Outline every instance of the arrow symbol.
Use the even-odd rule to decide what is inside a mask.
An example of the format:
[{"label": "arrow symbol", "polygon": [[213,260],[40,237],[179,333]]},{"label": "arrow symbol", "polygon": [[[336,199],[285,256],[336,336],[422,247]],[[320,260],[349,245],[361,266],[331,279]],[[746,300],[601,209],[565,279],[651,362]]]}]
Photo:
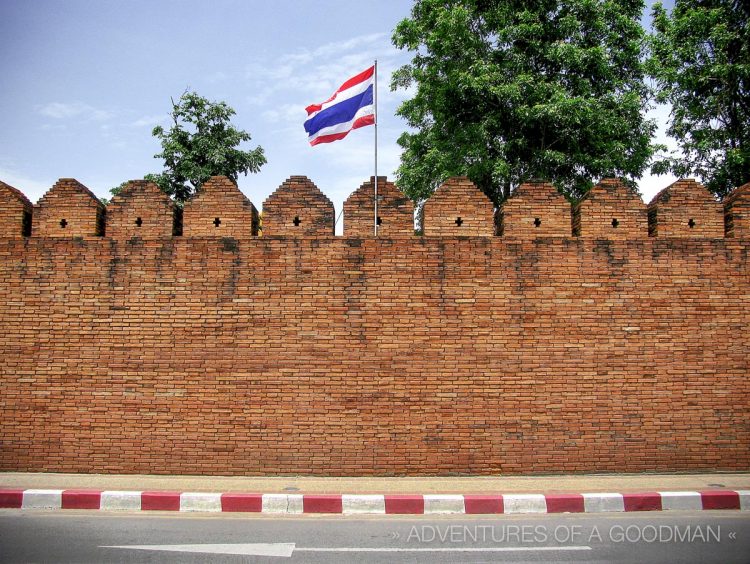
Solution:
[{"label": "arrow symbol", "polygon": [[728,537],[732,540],[736,540],[736,532],[729,532]]},{"label": "arrow symbol", "polygon": [[397,532],[395,531],[391,533],[390,538],[393,540],[397,540],[400,538],[400,534]]}]

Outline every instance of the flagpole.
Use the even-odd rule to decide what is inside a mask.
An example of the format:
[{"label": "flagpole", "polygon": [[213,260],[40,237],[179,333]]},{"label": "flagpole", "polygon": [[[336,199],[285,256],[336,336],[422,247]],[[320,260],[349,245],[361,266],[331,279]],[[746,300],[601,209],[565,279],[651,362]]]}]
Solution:
[{"label": "flagpole", "polygon": [[374,234],[376,238],[378,235],[378,173],[377,166],[378,160],[377,153],[378,143],[377,130],[378,126],[377,109],[377,58],[374,63],[374,121],[375,131],[374,135],[375,143],[375,148],[374,152],[375,160],[374,167],[375,171],[374,190]]}]

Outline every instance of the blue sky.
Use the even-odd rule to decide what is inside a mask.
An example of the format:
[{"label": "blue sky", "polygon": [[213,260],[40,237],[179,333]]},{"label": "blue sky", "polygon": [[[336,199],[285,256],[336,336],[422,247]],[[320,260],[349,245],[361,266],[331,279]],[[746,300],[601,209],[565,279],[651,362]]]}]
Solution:
[{"label": "blue sky", "polygon": [[[260,208],[264,199],[290,175],[305,174],[333,200],[339,214],[343,200],[373,173],[373,127],[359,129],[340,142],[309,147],[303,127],[306,105],[326,99],[346,79],[379,60],[379,173],[392,177],[401,153],[395,141],[406,125],[394,112],[408,92],[391,92],[388,85],[391,72],[411,58],[391,45],[390,35],[397,22],[409,15],[412,0],[383,0],[379,2],[278,0],[274,1],[232,0],[195,1],[159,0],[0,0],[0,77],[0,178],[36,201],[59,177],[74,177],[104,198],[112,186],[162,169],[161,161],[152,157],[161,149],[150,131],[157,124],[167,125],[171,99],[189,88],[210,99],[225,101],[237,111],[232,123],[253,135],[251,146],[262,145],[268,161],[259,174],[240,176],[239,187]],[[640,187],[646,201],[672,181],[672,177],[644,178]],[[663,107],[653,114],[663,124],[667,111]]]}]

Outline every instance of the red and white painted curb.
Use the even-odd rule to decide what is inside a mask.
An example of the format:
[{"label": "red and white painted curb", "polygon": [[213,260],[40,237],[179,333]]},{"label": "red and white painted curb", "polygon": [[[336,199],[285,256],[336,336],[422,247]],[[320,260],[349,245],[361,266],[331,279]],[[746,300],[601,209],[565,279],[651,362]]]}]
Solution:
[{"label": "red and white painted curb", "polygon": [[71,489],[0,489],[0,508],[31,509],[84,509],[112,511],[248,512],[272,514],[302,514],[306,513],[353,514],[513,514],[536,513],[584,513],[685,510],[735,510],[750,511],[750,490],[722,490],[625,493],[495,494],[471,494],[461,495],[431,494],[420,495],[300,494],[207,493],[201,492],[149,491],[102,491]]}]

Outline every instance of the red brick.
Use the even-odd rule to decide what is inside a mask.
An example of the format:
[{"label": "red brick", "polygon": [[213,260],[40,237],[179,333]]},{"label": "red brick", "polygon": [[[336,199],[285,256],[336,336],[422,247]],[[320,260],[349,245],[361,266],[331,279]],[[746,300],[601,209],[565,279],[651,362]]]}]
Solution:
[{"label": "red brick", "polygon": [[120,193],[112,198],[107,206],[106,215],[106,230],[107,236],[116,239],[129,239],[133,237],[138,237],[142,239],[155,239],[173,236],[174,224],[175,205],[169,196],[160,190],[156,184],[143,180],[134,180],[127,183]]},{"label": "red brick", "polygon": [[574,234],[580,236],[615,240],[634,239],[648,236],[648,224],[646,207],[637,192],[627,187],[622,181],[615,179],[604,179],[599,184],[595,185],[581,201],[573,207],[573,228]]},{"label": "red brick", "polygon": [[725,198],[724,203],[726,237],[739,238],[750,238],[750,182],[735,190]]},{"label": "red brick", "polygon": [[0,182],[0,238],[21,238],[26,235],[30,235],[33,207],[32,203],[17,189],[1,181]]},{"label": "red brick", "polygon": [[542,180],[533,180],[520,185],[502,205],[498,213],[498,219],[499,233],[504,237],[524,239],[543,237],[571,237],[572,230],[571,206],[562,194],[557,191],[553,184]]},{"label": "red brick", "polygon": [[665,237],[604,240],[596,237],[400,237],[396,238],[256,237],[246,233],[241,238],[173,237],[119,241],[110,237],[0,237],[0,426],[2,471],[227,475],[331,475],[340,476],[740,470],[750,467],[749,358],[747,302],[750,239]]},{"label": "red brick", "polygon": [[649,235],[655,237],[686,237],[723,238],[725,233],[723,207],[704,186],[692,179],[680,179],[662,190],[652,199],[648,206]]},{"label": "red brick", "polygon": [[69,178],[62,178],[39,200],[34,209],[32,223],[32,237],[60,237],[65,238],[76,237],[99,236],[103,235],[105,230],[105,206],[90,190],[76,180]]},{"label": "red brick", "polygon": [[494,236],[494,207],[490,199],[466,177],[453,177],[444,182],[425,203],[421,213],[424,236]]},{"label": "red brick", "polygon": [[214,176],[204,183],[196,194],[184,204],[182,223],[184,237],[223,237],[240,238],[258,235],[259,225],[259,213],[250,200],[243,194],[232,180],[224,176]]},{"label": "red brick", "polygon": [[287,236],[296,237],[333,236],[335,219],[334,214],[334,207],[331,201],[305,176],[291,176],[273,193],[266,199],[263,205],[262,226],[264,236]]},{"label": "red brick", "polygon": [[[412,201],[401,192],[392,182],[388,182],[386,177],[378,177],[378,216],[380,220],[378,231],[378,236],[390,238],[414,236],[414,209]],[[374,185],[375,177],[371,177],[369,181],[364,183],[348,197],[343,206],[344,214],[344,236],[349,237],[374,237]]]}]

